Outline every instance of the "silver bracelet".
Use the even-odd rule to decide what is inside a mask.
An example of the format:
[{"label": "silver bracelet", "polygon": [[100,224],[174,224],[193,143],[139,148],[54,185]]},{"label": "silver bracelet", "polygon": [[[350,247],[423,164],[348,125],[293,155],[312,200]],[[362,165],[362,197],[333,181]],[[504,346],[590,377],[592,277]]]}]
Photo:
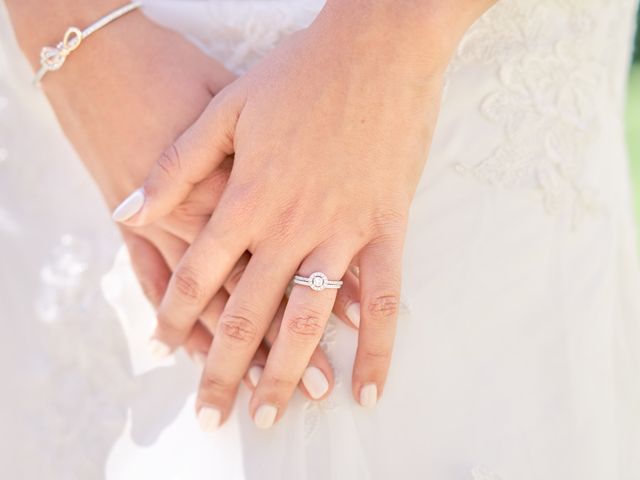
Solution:
[{"label": "silver bracelet", "polygon": [[70,27],[66,32],[62,41],[54,47],[45,47],[41,50],[40,57],[41,66],[32,82],[37,86],[44,76],[49,72],[57,70],[61,68],[65,62],[68,55],[73,51],[78,48],[82,41],[95,32],[108,24],[130,12],[141,7],[142,1],[133,1],[100,18],[99,20],[83,30],[76,27]]}]

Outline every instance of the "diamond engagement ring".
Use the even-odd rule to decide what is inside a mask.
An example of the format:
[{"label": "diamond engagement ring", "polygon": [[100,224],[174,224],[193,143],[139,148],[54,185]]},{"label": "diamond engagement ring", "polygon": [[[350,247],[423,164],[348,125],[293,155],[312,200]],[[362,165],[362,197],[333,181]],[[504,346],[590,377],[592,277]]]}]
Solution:
[{"label": "diamond engagement ring", "polygon": [[302,285],[307,286],[316,291],[321,291],[325,289],[338,289],[342,287],[344,281],[335,281],[329,280],[325,274],[321,272],[314,272],[309,277],[305,277],[300,275],[294,275],[294,284]]}]

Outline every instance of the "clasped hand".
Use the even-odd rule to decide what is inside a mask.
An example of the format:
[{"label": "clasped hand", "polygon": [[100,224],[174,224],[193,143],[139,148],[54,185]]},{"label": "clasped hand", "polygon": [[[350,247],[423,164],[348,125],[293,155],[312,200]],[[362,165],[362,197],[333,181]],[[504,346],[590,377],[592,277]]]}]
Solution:
[{"label": "clasped hand", "polygon": [[[348,42],[350,31],[336,27],[335,19],[321,15],[312,26],[286,39],[251,71],[218,92],[199,119],[161,155],[142,185],[117,208],[113,217],[130,227],[146,227],[164,221],[233,155],[233,162],[227,183],[215,209],[178,262],[158,308],[158,324],[154,338],[169,351],[183,345],[207,308],[220,310],[199,389],[197,408],[204,427],[214,429],[228,417],[239,385],[257,353],[263,357],[264,369],[256,378],[249,409],[258,427],[268,428],[283,415],[290,398],[304,376],[307,393],[316,398],[326,395],[330,381],[328,364],[317,347],[334,305],[343,318],[350,317],[358,330],[358,345],[353,369],[352,386],[355,399],[364,406],[373,407],[382,393],[390,362],[399,306],[402,254],[410,204],[426,159],[438,109],[441,74],[426,75],[400,51],[403,46],[379,46],[375,60],[355,42]],[[320,271],[332,280],[345,279],[340,301],[336,303],[336,290],[315,291],[306,286],[294,285],[285,304],[282,300],[294,275],[307,275]],[[269,337],[270,350],[260,353],[265,336]],[[230,295],[220,294],[231,277]],[[320,368],[308,369],[313,359]],[[358,279],[350,266],[357,266]]]}]

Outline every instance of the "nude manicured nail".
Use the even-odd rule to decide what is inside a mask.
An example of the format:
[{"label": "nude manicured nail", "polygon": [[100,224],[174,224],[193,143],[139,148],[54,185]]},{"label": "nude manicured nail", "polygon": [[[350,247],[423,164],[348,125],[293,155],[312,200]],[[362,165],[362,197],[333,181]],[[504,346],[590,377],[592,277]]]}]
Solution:
[{"label": "nude manicured nail", "polygon": [[202,352],[194,352],[192,356],[192,359],[196,365],[203,369],[206,363],[207,355],[206,355]]},{"label": "nude manicured nail", "polygon": [[318,367],[310,366],[305,371],[302,378],[303,384],[313,399],[318,399],[324,396],[329,389],[329,383],[323,372]]},{"label": "nude manicured nail", "polygon": [[362,386],[360,393],[360,403],[362,407],[369,408],[375,408],[378,398],[377,385],[372,383]]},{"label": "nude manicured nail", "polygon": [[268,404],[264,404],[259,407],[256,411],[254,418],[254,422],[256,426],[262,429],[268,429],[274,424],[278,411],[276,407]]},{"label": "nude manicured nail", "polygon": [[254,365],[249,369],[248,374],[248,378],[253,387],[256,387],[262,375],[263,371],[263,367],[258,365]]},{"label": "nude manicured nail", "polygon": [[131,194],[116,208],[112,214],[112,219],[117,222],[122,222],[131,218],[141,210],[145,201],[145,197],[143,189],[138,189]]},{"label": "nude manicured nail", "polygon": [[160,360],[165,358],[171,354],[171,349],[168,345],[161,341],[155,338],[149,339],[148,347],[151,354],[155,359]]},{"label": "nude manicured nail", "polygon": [[360,324],[360,303],[356,302],[349,305],[345,311],[345,315],[358,329]]},{"label": "nude manicured nail", "polygon": [[216,408],[207,406],[200,409],[198,413],[198,421],[200,426],[203,431],[208,432],[212,432],[218,429],[220,425],[221,419],[221,412]]}]

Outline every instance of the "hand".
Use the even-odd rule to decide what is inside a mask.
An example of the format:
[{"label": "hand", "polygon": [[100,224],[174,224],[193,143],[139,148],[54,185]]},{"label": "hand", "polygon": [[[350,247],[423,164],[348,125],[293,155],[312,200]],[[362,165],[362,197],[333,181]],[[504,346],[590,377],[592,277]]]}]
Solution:
[{"label": "hand", "polygon": [[[132,186],[138,183],[160,153],[199,115],[215,93],[235,77],[220,64],[210,59],[179,35],[154,24],[136,12],[120,19],[112,24],[71,56],[62,69],[47,76],[42,84],[63,128],[98,184],[111,209]],[[232,159],[228,159],[197,186],[174,213],[145,228],[123,228],[122,233],[131,255],[132,264],[149,300],[157,306],[173,269],[191,241],[210,217],[229,175]],[[197,361],[207,354],[218,318],[248,259],[243,257],[221,291],[216,294],[189,335],[185,348]],[[333,385],[332,371],[324,354],[318,349],[309,366],[318,368],[328,380],[325,386],[309,383],[301,389],[311,398],[323,396]],[[9,5],[14,18],[20,18],[15,28],[20,39],[29,21],[28,3],[18,2]],[[277,316],[253,362],[256,366],[263,365],[270,345],[273,341],[280,320]],[[77,24],[84,24],[108,11],[96,1],[93,12],[80,9],[87,20],[79,20]],[[30,59],[37,58],[32,34],[24,35],[21,45]],[[259,368],[249,369],[254,384]],[[39,6],[32,2],[35,13],[49,4]],[[155,344],[157,349],[163,350],[162,345]]]},{"label": "hand", "polygon": [[[253,255],[218,323],[199,392],[198,407],[218,410],[223,419],[227,417],[237,386],[261,341],[293,275],[322,271],[335,280],[343,277],[355,256],[360,269],[360,302],[363,306],[352,386],[354,395],[363,406],[374,406],[382,391],[389,366],[399,304],[402,250],[410,203],[426,159],[437,115],[445,59],[417,59],[415,37],[407,33],[407,42],[388,42],[389,31],[376,22],[385,16],[373,6],[367,22],[344,24],[339,5],[332,2],[310,28],[284,42],[252,71],[222,91],[193,126],[186,131],[160,159],[143,184],[144,203],[125,220],[128,225],[146,225],[171,212],[192,190],[193,186],[231,154],[236,153],[229,183],[213,216],[177,266],[158,311],[159,337],[171,345],[181,344],[214,292],[218,291],[239,257],[248,249]],[[332,290],[315,292],[306,287],[293,287],[277,339],[270,352],[264,372],[251,400],[250,411],[259,427],[268,427],[281,416],[319,340],[337,294]]]}]

